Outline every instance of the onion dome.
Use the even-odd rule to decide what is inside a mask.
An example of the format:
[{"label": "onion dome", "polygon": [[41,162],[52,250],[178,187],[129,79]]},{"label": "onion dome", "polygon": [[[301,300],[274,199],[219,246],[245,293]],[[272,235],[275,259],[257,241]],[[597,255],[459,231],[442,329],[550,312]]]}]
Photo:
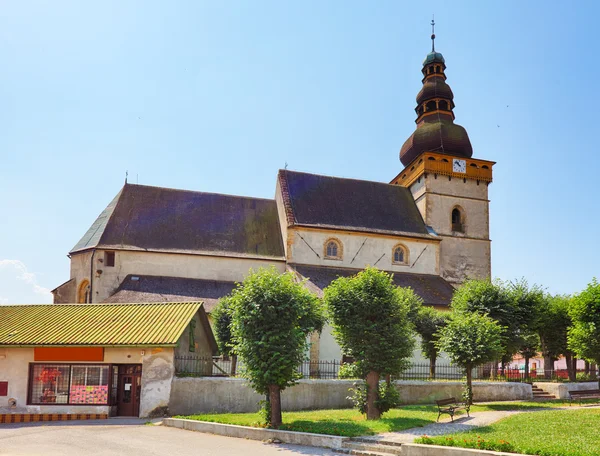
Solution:
[{"label": "onion dome", "polygon": [[424,59],[422,71],[423,77],[422,81],[423,85],[416,98],[417,104],[415,110],[417,115],[415,132],[406,141],[400,151],[400,160],[406,166],[424,152],[437,152],[460,157],[471,158],[473,151],[467,132],[463,127],[454,123],[454,97],[451,89],[446,82],[445,68],[446,70],[445,60],[442,54],[435,51],[434,44],[435,34],[432,34],[432,51]]}]

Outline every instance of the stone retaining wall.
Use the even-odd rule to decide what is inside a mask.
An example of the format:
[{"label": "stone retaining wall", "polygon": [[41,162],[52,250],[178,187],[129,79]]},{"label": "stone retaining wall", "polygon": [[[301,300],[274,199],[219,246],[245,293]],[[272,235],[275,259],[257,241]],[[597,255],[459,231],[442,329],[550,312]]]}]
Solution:
[{"label": "stone retaining wall", "polygon": [[555,396],[560,399],[570,399],[568,391],[574,391],[593,390],[599,388],[597,380],[592,382],[572,383],[562,383],[540,382],[534,384],[546,392]]},{"label": "stone retaining wall", "polygon": [[[172,385],[168,412],[172,415],[189,415],[199,413],[237,413],[254,412],[258,410],[258,402],[264,398],[256,393],[246,384],[244,379],[216,377],[209,377],[189,378],[174,378]],[[352,402],[346,398],[355,380],[300,380],[299,384],[285,390],[282,394],[282,407],[284,411],[341,408],[352,408]],[[400,393],[403,404],[432,404],[435,400],[453,397],[460,399],[464,385],[460,382],[398,381],[395,384]],[[498,401],[527,400],[532,398],[531,385],[523,383],[485,382],[473,382],[474,401]]]}]

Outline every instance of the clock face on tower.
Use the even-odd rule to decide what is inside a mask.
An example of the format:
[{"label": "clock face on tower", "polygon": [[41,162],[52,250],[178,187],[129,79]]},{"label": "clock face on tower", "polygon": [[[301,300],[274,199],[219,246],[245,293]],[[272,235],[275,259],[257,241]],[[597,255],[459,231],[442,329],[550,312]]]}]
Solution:
[{"label": "clock face on tower", "polygon": [[464,173],[466,173],[466,160],[457,159],[453,159],[453,172]]}]

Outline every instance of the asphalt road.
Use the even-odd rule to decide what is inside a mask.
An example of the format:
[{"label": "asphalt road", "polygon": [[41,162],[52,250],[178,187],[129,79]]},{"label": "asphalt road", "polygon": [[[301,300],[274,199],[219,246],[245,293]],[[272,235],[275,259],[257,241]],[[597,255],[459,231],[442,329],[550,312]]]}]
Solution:
[{"label": "asphalt road", "polygon": [[106,421],[88,422],[67,422],[24,424],[0,424],[0,455],[29,456],[109,456],[121,455],[134,456],[142,455],[155,456],[188,455],[217,456],[255,456],[322,455],[332,456],[337,454],[324,449],[291,445],[278,445],[249,440],[225,437],[153,425],[146,425],[140,420],[111,420]]}]

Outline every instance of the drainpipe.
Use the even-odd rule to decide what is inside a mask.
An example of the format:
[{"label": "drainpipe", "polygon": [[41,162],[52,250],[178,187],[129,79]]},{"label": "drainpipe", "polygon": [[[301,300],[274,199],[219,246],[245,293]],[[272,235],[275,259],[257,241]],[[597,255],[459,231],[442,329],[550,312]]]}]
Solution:
[{"label": "drainpipe", "polygon": [[93,303],[93,288],[94,268],[94,258],[96,251],[96,249],[94,249],[91,256],[90,275],[90,303]]}]

